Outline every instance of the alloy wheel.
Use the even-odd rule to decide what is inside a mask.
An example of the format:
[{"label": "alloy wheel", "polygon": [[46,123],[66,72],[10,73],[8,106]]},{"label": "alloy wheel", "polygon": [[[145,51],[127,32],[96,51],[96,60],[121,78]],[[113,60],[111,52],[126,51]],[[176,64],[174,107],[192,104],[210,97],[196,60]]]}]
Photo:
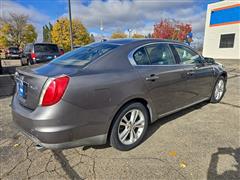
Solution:
[{"label": "alloy wheel", "polygon": [[224,87],[225,85],[223,80],[221,78],[216,85],[214,96],[216,100],[217,100],[221,99],[224,92]]},{"label": "alloy wheel", "polygon": [[145,118],[142,111],[138,109],[132,109],[125,114],[120,121],[118,128],[118,137],[122,144],[123,143],[125,145],[130,145],[136,142],[141,136],[143,132],[145,125]]}]

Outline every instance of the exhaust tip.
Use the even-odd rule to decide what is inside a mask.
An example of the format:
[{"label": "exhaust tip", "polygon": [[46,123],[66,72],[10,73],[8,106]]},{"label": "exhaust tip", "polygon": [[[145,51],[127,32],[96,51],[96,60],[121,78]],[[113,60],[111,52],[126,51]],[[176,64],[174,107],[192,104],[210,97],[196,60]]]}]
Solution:
[{"label": "exhaust tip", "polygon": [[38,143],[35,147],[38,151],[42,152],[47,149],[39,144]]}]

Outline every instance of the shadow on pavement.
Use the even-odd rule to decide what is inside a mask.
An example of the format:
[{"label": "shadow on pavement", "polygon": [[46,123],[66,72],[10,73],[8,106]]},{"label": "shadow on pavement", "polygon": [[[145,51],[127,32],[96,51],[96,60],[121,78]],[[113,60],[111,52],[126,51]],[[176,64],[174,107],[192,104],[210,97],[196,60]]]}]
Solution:
[{"label": "shadow on pavement", "polygon": [[[230,147],[226,148],[218,148],[218,150],[217,152],[212,154],[211,159],[208,170],[207,179],[210,180],[221,180],[232,179],[230,180],[237,179],[235,180],[240,179],[240,148],[236,148],[236,149]],[[219,168],[222,164],[218,163],[220,162],[219,160],[221,155],[223,155],[234,158],[234,159],[237,164],[231,164],[231,166],[228,165],[231,170],[227,170],[220,174],[218,174],[218,166]],[[228,162],[224,161],[224,164],[227,163]],[[233,170],[234,169],[236,170]]]},{"label": "shadow on pavement", "polygon": [[82,180],[83,178],[79,176],[79,174],[73,169],[69,163],[69,162],[66,158],[62,152],[63,151],[52,151],[55,158],[61,165],[62,167],[69,179],[73,179]]},{"label": "shadow on pavement", "polygon": [[162,126],[167,123],[177,119],[178,118],[195,110],[200,109],[204,106],[208,104],[208,102],[203,102],[201,103],[200,103],[191,107],[185,109],[175,113],[159,119],[152,124],[150,125],[149,126],[146,133],[145,137],[143,141],[147,140],[149,138]]},{"label": "shadow on pavement", "polygon": [[[147,131],[142,143],[152,136],[161,126],[169,122],[178,118],[195,110],[200,109],[204,106],[208,104],[208,102],[203,102],[198,104],[180,111],[173,114],[160,119],[156,121],[148,127]],[[98,149],[105,149],[111,147],[108,142],[108,144],[103,145],[89,146],[85,146],[84,145],[83,150],[91,149],[89,148]]]}]

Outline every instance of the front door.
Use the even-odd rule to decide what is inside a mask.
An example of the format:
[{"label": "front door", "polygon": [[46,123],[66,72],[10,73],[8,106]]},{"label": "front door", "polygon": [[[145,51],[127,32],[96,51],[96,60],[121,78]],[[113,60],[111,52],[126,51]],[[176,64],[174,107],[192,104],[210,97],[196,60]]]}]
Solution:
[{"label": "front door", "polygon": [[176,51],[180,62],[180,64],[184,69],[187,81],[187,85],[188,93],[187,99],[189,103],[190,104],[195,102],[200,101],[211,96],[212,89],[213,85],[213,76],[214,70],[213,72],[213,67],[209,65],[205,65],[203,62],[202,57],[195,52],[191,49],[183,45],[172,45]]}]

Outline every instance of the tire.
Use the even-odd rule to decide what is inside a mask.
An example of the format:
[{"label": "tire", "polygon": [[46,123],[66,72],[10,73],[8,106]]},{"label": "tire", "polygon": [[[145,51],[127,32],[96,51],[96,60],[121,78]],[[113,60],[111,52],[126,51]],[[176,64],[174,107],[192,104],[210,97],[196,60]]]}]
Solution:
[{"label": "tire", "polygon": [[[114,123],[111,130],[110,139],[110,145],[115,148],[122,151],[127,151],[134,148],[141,143],[142,140],[146,132],[148,126],[149,118],[148,110],[146,108],[143,104],[136,102],[137,103],[133,103],[125,105],[117,114],[114,120]],[[131,116],[137,118],[132,118],[132,120],[131,121]]]},{"label": "tire", "polygon": [[32,63],[30,59],[28,60],[27,61],[27,65],[30,66],[32,65]]},{"label": "tire", "polygon": [[25,66],[25,65],[22,60],[21,58],[20,62],[21,60],[21,66]]},{"label": "tire", "polygon": [[[226,91],[226,81],[224,77],[222,76],[220,76],[217,81],[216,80],[215,86],[213,90],[212,95],[210,101],[212,103],[219,103],[223,97]],[[217,96],[217,90],[219,94]]]}]

